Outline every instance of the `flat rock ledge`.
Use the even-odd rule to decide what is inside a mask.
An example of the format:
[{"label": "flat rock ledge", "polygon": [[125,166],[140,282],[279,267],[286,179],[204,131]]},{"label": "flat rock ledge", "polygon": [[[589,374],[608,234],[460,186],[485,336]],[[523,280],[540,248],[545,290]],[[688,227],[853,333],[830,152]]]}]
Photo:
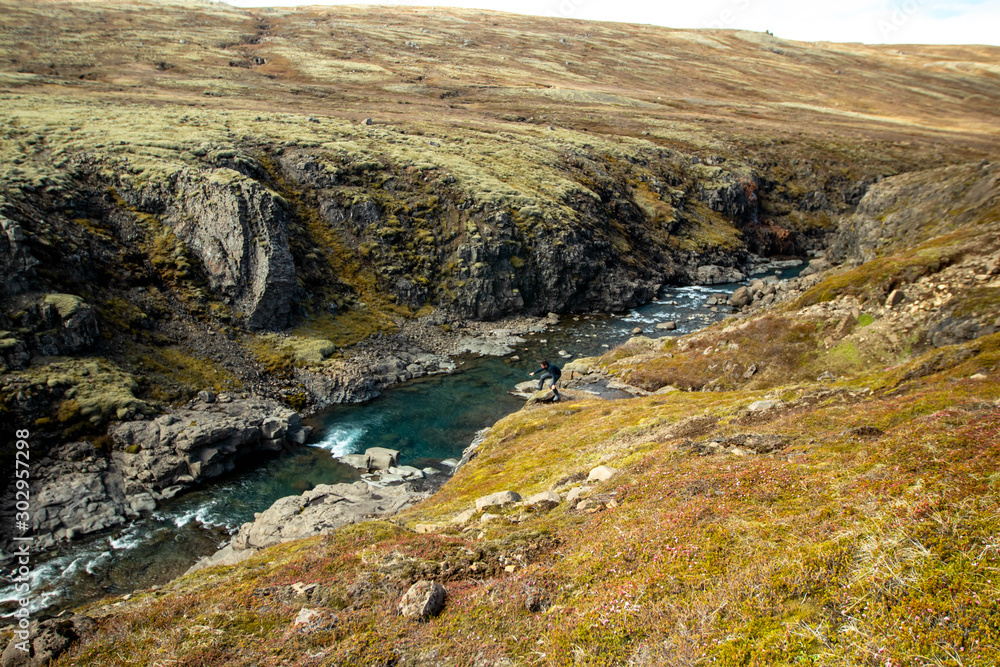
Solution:
[{"label": "flat rock ledge", "polygon": [[343,526],[371,519],[392,515],[413,504],[430,496],[430,491],[416,491],[408,484],[380,487],[360,482],[319,486],[300,495],[281,498],[265,511],[257,514],[254,521],[243,524],[230,545],[196,563],[188,572],[192,572],[215,565],[233,564],[247,558],[258,550],[284,542],[311,537],[332,531]]}]

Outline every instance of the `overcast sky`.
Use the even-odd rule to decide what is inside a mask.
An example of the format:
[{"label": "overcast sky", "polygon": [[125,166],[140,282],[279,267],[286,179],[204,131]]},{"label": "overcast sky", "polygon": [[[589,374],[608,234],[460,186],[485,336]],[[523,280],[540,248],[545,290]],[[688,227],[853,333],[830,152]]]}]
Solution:
[{"label": "overcast sky", "polygon": [[848,41],[872,43],[989,44],[1000,45],[1000,0],[830,0],[823,2],[796,0],[404,0],[357,2],[336,2],[328,0],[226,0],[231,5],[243,7],[352,4],[427,5],[489,9],[518,13],[583,19],[643,23],[679,28],[725,28],[770,31],[779,37],[807,41]]}]

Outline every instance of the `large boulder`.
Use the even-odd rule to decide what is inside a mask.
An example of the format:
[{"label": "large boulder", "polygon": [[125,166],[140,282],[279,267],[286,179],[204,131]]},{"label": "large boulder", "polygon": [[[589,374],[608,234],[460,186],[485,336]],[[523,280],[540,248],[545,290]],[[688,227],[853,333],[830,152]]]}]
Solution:
[{"label": "large boulder", "polygon": [[729,305],[737,308],[741,308],[751,304],[752,298],[751,294],[747,286],[741,286],[732,294],[729,300]]},{"label": "large boulder", "polygon": [[411,586],[401,600],[398,606],[401,615],[418,620],[425,620],[439,614],[444,606],[446,595],[446,589],[439,583],[422,579]]}]

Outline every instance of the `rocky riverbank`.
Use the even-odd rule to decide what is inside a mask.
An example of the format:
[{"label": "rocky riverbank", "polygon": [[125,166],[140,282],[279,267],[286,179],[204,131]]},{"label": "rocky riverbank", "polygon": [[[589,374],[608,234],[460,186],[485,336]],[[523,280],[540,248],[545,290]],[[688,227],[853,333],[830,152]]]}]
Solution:
[{"label": "rocky riverbank", "polygon": [[[234,397],[224,394],[217,396],[207,393],[198,401],[149,420],[124,422],[111,429],[112,447],[110,451],[85,440],[50,448],[44,455],[33,460],[30,468],[32,505],[28,522],[34,548],[41,549],[120,525],[156,508],[159,503],[199,484],[233,470],[239,465],[305,442],[310,430],[302,425],[301,417],[293,410],[270,400]],[[4,553],[9,553],[9,541],[3,541]]]}]

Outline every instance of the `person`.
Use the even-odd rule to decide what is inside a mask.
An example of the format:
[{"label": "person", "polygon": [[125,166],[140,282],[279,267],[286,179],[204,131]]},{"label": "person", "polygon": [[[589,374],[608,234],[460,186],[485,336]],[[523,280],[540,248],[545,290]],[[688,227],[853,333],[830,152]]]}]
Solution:
[{"label": "person", "polygon": [[542,390],[545,379],[551,379],[551,384],[550,386],[554,393],[554,401],[560,401],[560,395],[557,387],[557,383],[561,377],[561,369],[545,360],[540,361],[541,368],[529,374],[533,377],[537,373],[543,373],[538,382],[538,391]]}]

